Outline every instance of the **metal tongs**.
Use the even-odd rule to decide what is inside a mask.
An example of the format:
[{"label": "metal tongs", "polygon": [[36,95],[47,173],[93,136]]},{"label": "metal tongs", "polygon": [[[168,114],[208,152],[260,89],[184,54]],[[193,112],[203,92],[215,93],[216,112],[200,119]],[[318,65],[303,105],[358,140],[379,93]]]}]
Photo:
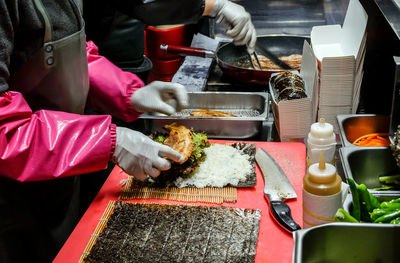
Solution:
[{"label": "metal tongs", "polygon": [[[251,53],[247,51],[248,57],[250,61],[251,65],[254,70],[258,70],[257,69],[253,61],[252,56],[253,54],[255,58],[257,63],[260,70],[262,70],[261,64],[257,55],[256,51],[254,51],[251,55]],[[248,51],[248,44],[246,44],[247,49]]]},{"label": "metal tongs", "polygon": [[257,70],[257,69],[253,61],[252,56],[253,55],[255,58],[258,66],[261,71],[262,69],[261,64],[260,62],[257,54],[255,50],[252,54],[250,52],[248,52],[248,56],[252,67],[253,67],[253,69]]}]

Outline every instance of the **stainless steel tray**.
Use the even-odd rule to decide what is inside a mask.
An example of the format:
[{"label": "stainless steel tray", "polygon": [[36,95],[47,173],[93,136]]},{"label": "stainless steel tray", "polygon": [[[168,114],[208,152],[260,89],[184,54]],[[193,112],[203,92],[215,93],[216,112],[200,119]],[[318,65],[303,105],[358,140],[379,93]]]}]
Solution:
[{"label": "stainless steel tray", "polygon": [[389,133],[389,127],[390,121],[389,116],[382,115],[368,114],[348,114],[344,115],[337,115],[337,119],[342,146],[346,147],[350,146],[355,147],[360,147],[352,144],[355,140],[364,135],[372,133]]},{"label": "stainless steel tray", "polygon": [[369,189],[381,187],[378,177],[383,174],[400,172],[392,155],[390,147],[344,147],[339,149],[339,153],[343,168],[346,178],[351,178],[358,184],[365,184],[370,191],[371,193],[376,194],[380,193],[400,195],[400,191],[396,190],[386,191],[371,190]]},{"label": "stainless steel tray", "polygon": [[399,225],[381,224],[349,223],[330,223],[323,225],[314,227],[307,229],[295,231],[293,234],[294,239],[293,258],[293,263],[303,263],[326,262],[334,263],[351,262],[380,262],[385,263],[398,262],[397,245],[400,241],[400,229]]},{"label": "stainless steel tray", "polygon": [[[205,132],[209,138],[218,138],[245,139],[257,135],[261,130],[263,121],[268,120],[269,104],[269,94],[265,92],[189,92],[189,104],[188,108],[172,116],[168,116],[157,113],[144,113],[140,118],[144,120],[145,133],[166,132],[163,126],[174,122],[192,129],[198,132]],[[236,115],[238,117],[194,117],[189,115],[191,111],[200,109],[217,110]]]}]

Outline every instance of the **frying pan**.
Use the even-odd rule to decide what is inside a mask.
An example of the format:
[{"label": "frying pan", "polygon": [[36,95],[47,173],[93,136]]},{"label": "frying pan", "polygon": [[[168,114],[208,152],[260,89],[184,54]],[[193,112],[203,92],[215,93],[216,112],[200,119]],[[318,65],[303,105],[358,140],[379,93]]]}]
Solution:
[{"label": "frying pan", "polygon": [[[196,48],[168,45],[161,45],[160,48],[168,53],[176,53],[183,56],[187,55],[205,57],[215,57],[217,62],[223,73],[227,75],[233,79],[246,84],[267,85],[270,77],[272,73],[280,72],[285,70],[258,70],[237,66],[236,67],[235,62],[248,58],[246,46],[235,46],[232,42],[221,45],[215,52],[208,50]],[[286,56],[293,54],[302,54],[304,40],[310,42],[309,37],[294,35],[266,35],[257,37],[257,45],[261,46],[277,57]],[[262,50],[258,50],[258,54],[263,54]]]}]

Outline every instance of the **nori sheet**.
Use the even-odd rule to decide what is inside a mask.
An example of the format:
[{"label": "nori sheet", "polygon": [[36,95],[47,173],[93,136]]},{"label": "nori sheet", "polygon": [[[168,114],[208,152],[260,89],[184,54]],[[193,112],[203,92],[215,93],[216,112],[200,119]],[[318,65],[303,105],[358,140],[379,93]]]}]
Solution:
[{"label": "nori sheet", "polygon": [[118,201],[115,206],[114,211],[89,254],[85,259],[85,262],[136,262],[140,263],[175,262],[217,263],[219,262],[240,263],[254,262],[255,258],[261,212],[260,210],[244,209],[225,207],[191,206],[180,205],[134,204]]}]

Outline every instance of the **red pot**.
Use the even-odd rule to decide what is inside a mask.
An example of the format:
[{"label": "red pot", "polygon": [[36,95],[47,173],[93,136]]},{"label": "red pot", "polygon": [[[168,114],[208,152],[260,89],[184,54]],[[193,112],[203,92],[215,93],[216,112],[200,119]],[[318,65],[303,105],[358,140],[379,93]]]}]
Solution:
[{"label": "red pot", "polygon": [[151,26],[147,27],[146,32],[146,50],[149,58],[153,61],[153,59],[164,60],[177,58],[180,56],[176,54],[170,54],[166,53],[160,49],[160,45],[165,44],[169,44],[189,46],[193,37],[193,33],[189,26],[182,25],[176,25],[172,26],[152,27]]},{"label": "red pot", "polygon": [[162,60],[152,59],[153,66],[151,71],[158,74],[175,74],[176,72],[179,68],[183,61],[183,58],[180,57],[180,58],[168,60]]}]

